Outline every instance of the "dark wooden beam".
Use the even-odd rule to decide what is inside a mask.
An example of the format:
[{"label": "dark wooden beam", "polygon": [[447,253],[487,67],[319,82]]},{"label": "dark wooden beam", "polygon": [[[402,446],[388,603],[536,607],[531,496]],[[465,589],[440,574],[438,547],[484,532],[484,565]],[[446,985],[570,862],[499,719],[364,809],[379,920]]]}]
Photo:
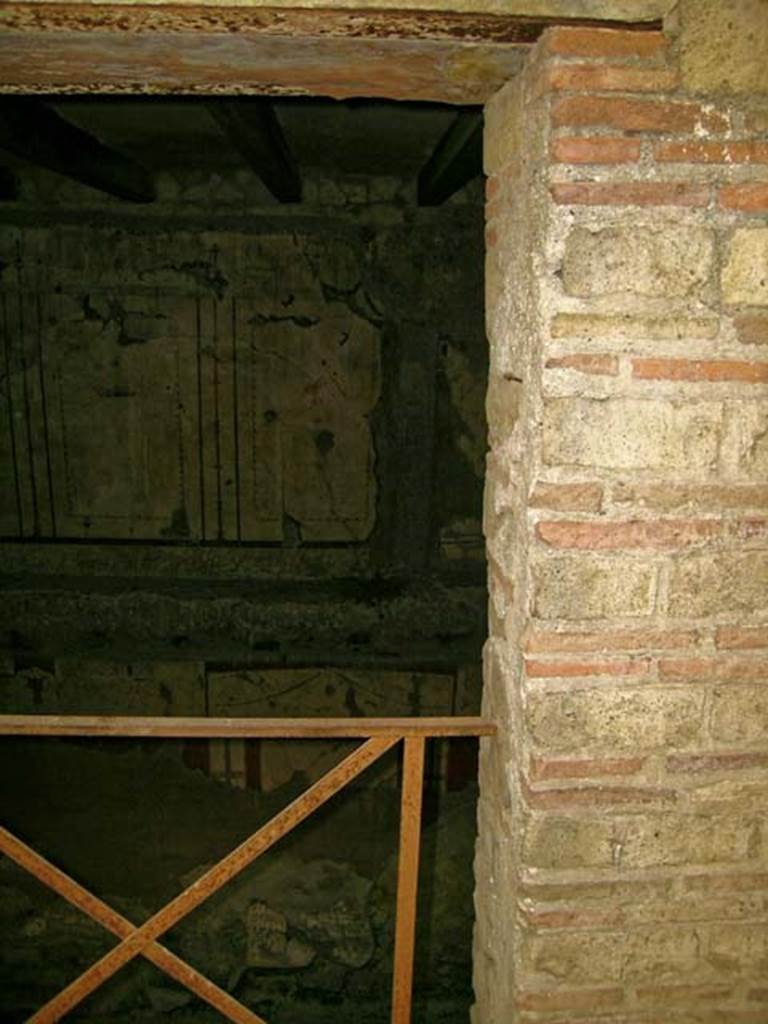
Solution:
[{"label": "dark wooden beam", "polygon": [[268,100],[259,98],[237,99],[221,98],[208,103],[210,112],[231,142],[260,178],[269,191],[282,203],[300,202],[302,191],[300,173],[289,147],[274,109]]},{"label": "dark wooden beam", "polygon": [[16,156],[122,199],[138,202],[152,202],[155,198],[154,184],[145,170],[126,157],[110,149],[93,136],[67,121],[40,100],[29,97],[4,97],[0,103],[0,148],[12,153]]},{"label": "dark wooden beam", "polygon": [[14,174],[6,168],[0,166],[0,201],[7,201],[16,199],[18,195],[18,183]]},{"label": "dark wooden beam", "polygon": [[483,166],[483,121],[481,111],[468,110],[460,113],[437,145],[432,155],[420,173],[418,181],[418,201],[421,206],[437,206],[481,173]]}]

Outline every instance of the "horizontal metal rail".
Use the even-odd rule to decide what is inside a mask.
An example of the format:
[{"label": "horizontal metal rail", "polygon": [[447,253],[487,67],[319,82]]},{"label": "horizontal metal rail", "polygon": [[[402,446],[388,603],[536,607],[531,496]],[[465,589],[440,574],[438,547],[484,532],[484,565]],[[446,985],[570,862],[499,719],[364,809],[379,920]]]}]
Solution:
[{"label": "horizontal metal rail", "polygon": [[425,743],[428,738],[495,735],[495,724],[480,718],[275,719],[45,716],[0,716],[0,736],[75,736],[86,737],[364,739],[359,746],[285,808],[141,925],[134,925],[7,830],[0,826],[0,851],[119,938],[119,943],[30,1017],[29,1024],[52,1024],[65,1016],[122,967],[141,954],[236,1024],[265,1024],[263,1019],[159,943],[158,939],[399,742],[404,743],[391,1023],[410,1024],[411,1012]]}]

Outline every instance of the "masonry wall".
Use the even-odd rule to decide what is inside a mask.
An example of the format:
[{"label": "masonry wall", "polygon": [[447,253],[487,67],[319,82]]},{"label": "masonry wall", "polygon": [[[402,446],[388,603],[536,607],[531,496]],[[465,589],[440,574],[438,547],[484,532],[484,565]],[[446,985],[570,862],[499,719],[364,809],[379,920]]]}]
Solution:
[{"label": "masonry wall", "polygon": [[503,735],[481,756],[481,834],[477,857],[476,1022],[604,1021],[609,1024],[759,1024],[768,1015],[766,897],[768,893],[768,698],[768,556],[766,522],[768,503],[768,138],[765,108],[737,92],[709,58],[681,82],[675,34],[557,28],[535,48],[523,73],[487,106],[488,235],[487,292],[491,361],[486,526],[489,555],[491,632],[486,651],[486,711],[500,722]]}]

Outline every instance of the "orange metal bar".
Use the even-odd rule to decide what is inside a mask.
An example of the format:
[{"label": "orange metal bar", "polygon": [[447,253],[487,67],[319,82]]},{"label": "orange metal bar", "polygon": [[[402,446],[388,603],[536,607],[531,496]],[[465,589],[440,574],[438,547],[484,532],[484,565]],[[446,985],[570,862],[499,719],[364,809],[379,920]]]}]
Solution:
[{"label": "orange metal bar", "polygon": [[124,965],[141,953],[158,938],[219,889],[370,765],[397,742],[397,738],[382,737],[370,739],[314,784],[305,792],[224,858],[71,983],[30,1018],[29,1024],[53,1024],[79,1004]]},{"label": "orange metal bar", "polygon": [[136,926],[0,826],[0,851],[123,940],[30,1018],[29,1024],[51,1024],[64,1016],[129,961],[142,954],[237,1024],[266,1024],[263,1020],[156,941],[161,936],[400,741],[404,739],[404,755],[391,1024],[410,1024],[425,743],[427,738],[451,736],[493,736],[497,727],[483,718],[290,719],[261,719],[46,716],[0,716],[0,735],[139,737],[181,737],[364,738],[368,740],[141,926]]},{"label": "orange metal bar", "polygon": [[391,1024],[410,1024],[411,1018],[419,862],[425,741],[420,737],[405,739],[401,804],[400,840],[398,866],[397,901]]},{"label": "orange metal bar", "polygon": [[[126,938],[134,933],[135,927],[132,923],[8,831],[0,825],[0,851],[43,883],[118,937]],[[157,943],[153,943],[143,950],[144,956],[236,1024],[265,1024],[267,1023],[176,955]]]},{"label": "orange metal bar", "polygon": [[176,738],[368,738],[379,736],[398,738],[413,736],[438,737],[473,736],[492,736],[495,732],[495,725],[486,719],[474,717],[374,718],[309,719],[305,718],[235,718],[167,717],[0,715],[0,735],[92,736],[107,737]]}]

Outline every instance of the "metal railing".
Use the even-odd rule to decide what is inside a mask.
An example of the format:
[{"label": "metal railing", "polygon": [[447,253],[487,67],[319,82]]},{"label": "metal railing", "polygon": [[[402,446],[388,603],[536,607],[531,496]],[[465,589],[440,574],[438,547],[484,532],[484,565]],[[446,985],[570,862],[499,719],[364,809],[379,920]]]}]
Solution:
[{"label": "metal railing", "polygon": [[402,778],[391,1024],[410,1024],[411,1014],[423,781],[426,741],[431,738],[493,736],[496,727],[486,719],[465,717],[407,718],[300,719],[26,716],[0,716],[0,736],[37,736],[122,738],[361,739],[361,745],[140,926],[131,922],[0,825],[0,851],[120,939],[119,943],[31,1016],[28,1024],[50,1024],[61,1019],[125,965],[142,955],[236,1024],[267,1024],[264,1020],[171,951],[157,940],[398,743],[404,744]]}]

